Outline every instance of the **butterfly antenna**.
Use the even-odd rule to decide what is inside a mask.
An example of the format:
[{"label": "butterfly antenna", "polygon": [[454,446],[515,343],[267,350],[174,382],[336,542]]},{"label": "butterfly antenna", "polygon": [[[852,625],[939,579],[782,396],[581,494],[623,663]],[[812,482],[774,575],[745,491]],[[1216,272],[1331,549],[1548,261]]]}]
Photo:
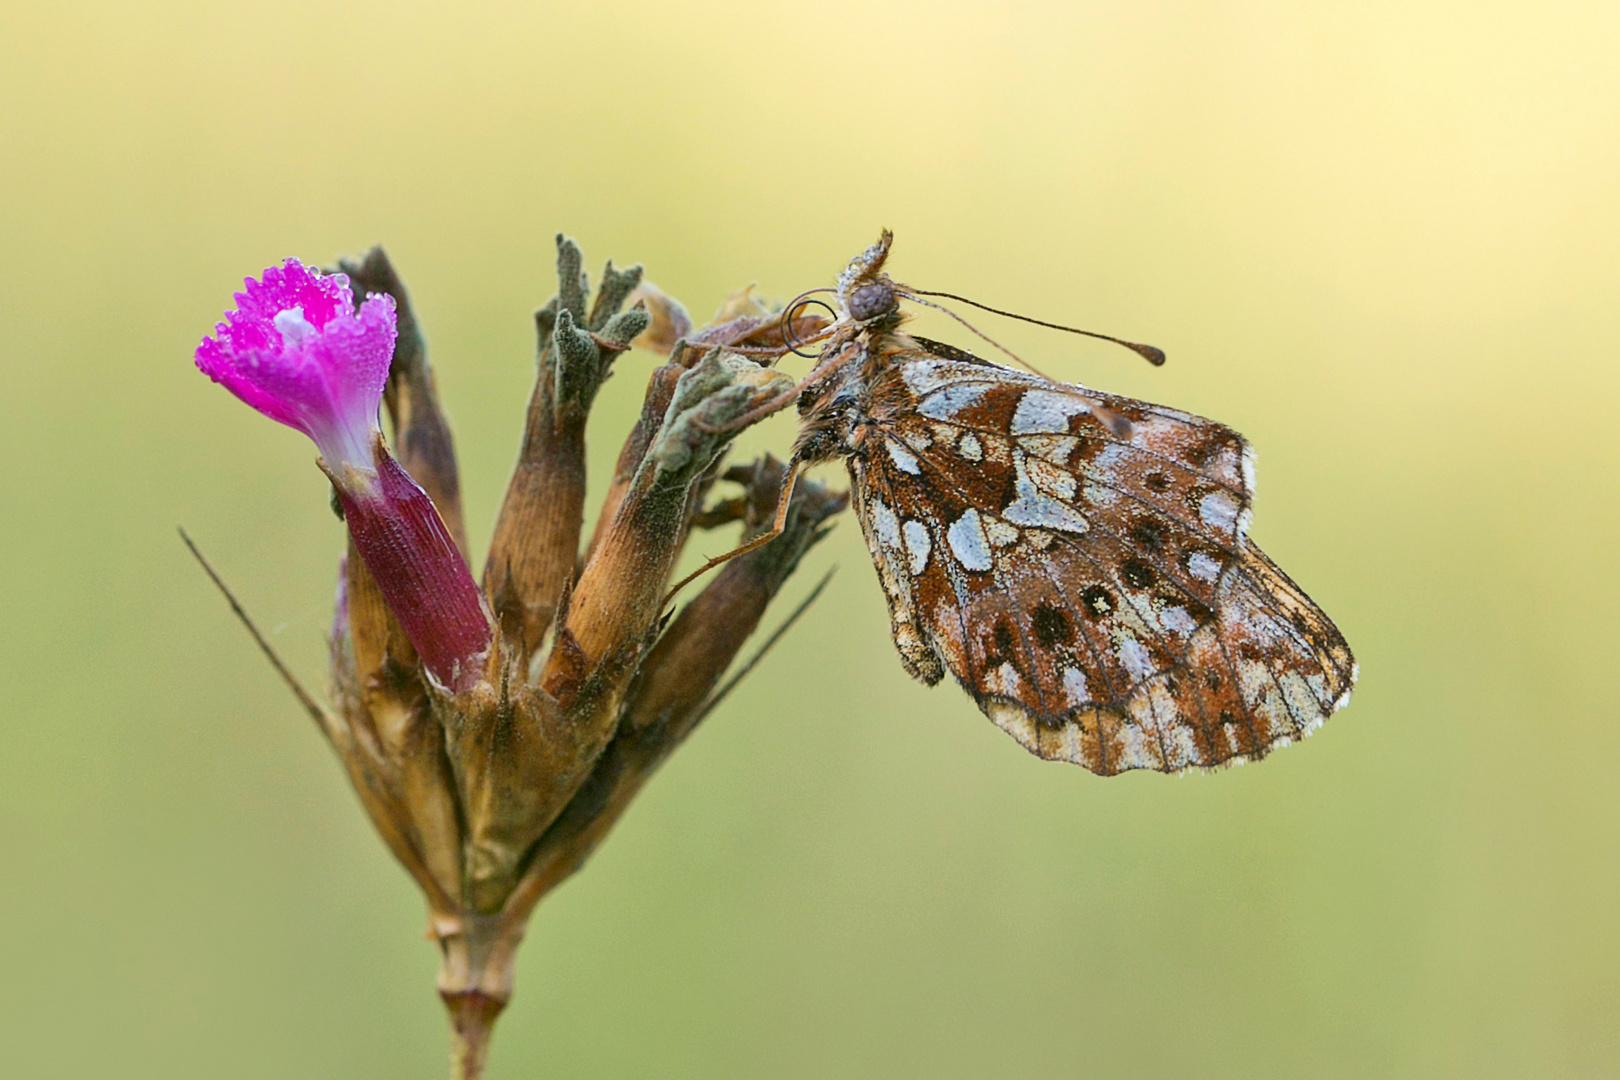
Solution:
[{"label": "butterfly antenna", "polygon": [[[974,334],[1013,360],[1018,364],[1037,375],[1050,381],[1056,381],[981,331],[959,315],[944,306],[930,302],[913,292],[896,290],[897,294],[934,309],[940,311],[961,324]],[[930,293],[929,295],[949,295]]]},{"label": "butterfly antenna", "polygon": [[1117,337],[1041,320],[1013,312],[995,308],[961,296],[944,292],[930,291],[912,291],[910,295],[915,299],[921,296],[934,296],[955,300],[992,313],[1048,328],[1107,341],[1123,346],[1135,352],[1155,366],[1162,366],[1165,362],[1165,352],[1154,346],[1128,341]]}]

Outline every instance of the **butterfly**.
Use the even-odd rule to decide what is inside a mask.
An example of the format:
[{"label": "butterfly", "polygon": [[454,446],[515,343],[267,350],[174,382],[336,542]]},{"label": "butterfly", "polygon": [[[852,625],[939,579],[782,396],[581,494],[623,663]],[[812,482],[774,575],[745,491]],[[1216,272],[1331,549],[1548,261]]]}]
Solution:
[{"label": "butterfly", "polygon": [[[887,231],[837,279],[832,321],[812,339],[823,344],[814,368],[780,404],[797,399],[801,423],[792,461],[797,468],[842,458],[848,468],[858,518],[888,603],[892,635],[906,671],[929,686],[952,674],[992,721],[1041,758],[1075,762],[1103,776],[1140,768],[1171,772],[1257,759],[1312,732],[1347,702],[1358,672],[1349,646],[1327,615],[1247,537],[1254,491],[1254,453],[1237,431],[1195,415],[1000,366],[956,347],[905,332],[901,299],[928,301],[883,273],[893,236]],[[1153,347],[1120,342],[1162,363]]]}]

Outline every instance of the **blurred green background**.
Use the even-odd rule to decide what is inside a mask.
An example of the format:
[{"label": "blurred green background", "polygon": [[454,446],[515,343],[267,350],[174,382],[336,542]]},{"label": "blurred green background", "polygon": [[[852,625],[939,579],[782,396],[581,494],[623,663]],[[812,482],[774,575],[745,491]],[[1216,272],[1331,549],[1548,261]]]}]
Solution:
[{"label": "blurred green background", "polygon": [[[1356,700],[1318,736],[1257,766],[1213,775],[1098,777],[1029,757],[953,690],[912,685],[888,644],[882,599],[852,519],[808,560],[788,599],[837,562],[830,593],[645,793],[586,870],[540,907],[494,1047],[490,1077],[1594,1077],[1620,1074],[1620,742],[1615,695],[1620,304],[1620,10],[1607,3],[862,3],[531,4],[6,2],[0,8],[0,691],[0,1074],[19,1077],[441,1077],[446,1036],[420,899],[368,828],[330,755],[177,541],[188,527],[297,669],[318,686],[340,537],[307,441],[252,414],[192,370],[190,356],[245,276],[292,254],[321,263],[384,241],[412,289],[459,438],[470,525],[481,549],[508,475],[532,372],[531,309],[553,292],[553,233],[578,236],[590,263],[638,261],[701,317],[750,280],[779,298],[825,282],[887,224],[901,279],[1160,344],[1171,364],[1153,371],[1124,351],[986,318],[987,327],[1056,375],[1214,415],[1247,433],[1261,454],[1255,538],[1336,617],[1362,661]],[[594,477],[603,478],[654,357],[628,355],[597,406]],[[787,421],[751,432],[747,446],[788,447]]]}]

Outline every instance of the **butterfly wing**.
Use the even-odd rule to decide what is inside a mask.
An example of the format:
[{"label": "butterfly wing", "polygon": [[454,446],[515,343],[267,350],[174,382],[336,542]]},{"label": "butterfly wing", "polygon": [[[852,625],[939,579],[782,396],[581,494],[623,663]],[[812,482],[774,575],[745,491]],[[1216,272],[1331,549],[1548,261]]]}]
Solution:
[{"label": "butterfly wing", "polygon": [[1104,775],[1141,767],[1171,772],[1258,757],[1311,732],[1346,701],[1356,673],[1348,646],[1326,615],[1245,536],[1253,493],[1252,453],[1236,431],[1188,414],[1004,369],[941,344],[896,336],[868,372],[868,417],[850,459],[858,513],[889,601],[895,641],[909,672],[932,684],[949,669],[996,723],[1041,757],[1074,761]]}]

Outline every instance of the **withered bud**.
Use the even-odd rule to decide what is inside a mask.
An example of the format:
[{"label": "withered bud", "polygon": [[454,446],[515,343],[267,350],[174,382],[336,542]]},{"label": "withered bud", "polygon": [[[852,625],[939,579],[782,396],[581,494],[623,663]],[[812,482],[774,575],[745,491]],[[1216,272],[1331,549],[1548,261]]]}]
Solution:
[{"label": "withered bud", "polygon": [[651,314],[651,323],[632,341],[635,347],[666,355],[674,348],[677,342],[688,335],[694,327],[691,318],[679,301],[665,292],[652,282],[643,280],[629,296],[630,304],[643,303]]}]

